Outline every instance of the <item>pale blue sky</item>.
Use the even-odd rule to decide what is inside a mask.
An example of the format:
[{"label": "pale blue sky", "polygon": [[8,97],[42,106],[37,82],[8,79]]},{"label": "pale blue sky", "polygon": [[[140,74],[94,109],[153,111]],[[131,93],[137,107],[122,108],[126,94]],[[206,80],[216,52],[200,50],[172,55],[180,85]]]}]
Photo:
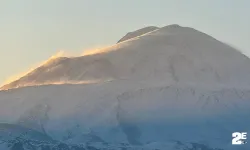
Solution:
[{"label": "pale blue sky", "polygon": [[250,57],[250,0],[0,0],[0,69],[0,84],[10,76],[25,71],[33,65],[45,60],[59,50],[66,50],[72,53],[77,53],[89,48],[109,45],[116,42],[126,33],[149,25],[162,26],[170,24],[178,24],[192,27],[209,34],[222,41],[230,44],[247,53]]}]

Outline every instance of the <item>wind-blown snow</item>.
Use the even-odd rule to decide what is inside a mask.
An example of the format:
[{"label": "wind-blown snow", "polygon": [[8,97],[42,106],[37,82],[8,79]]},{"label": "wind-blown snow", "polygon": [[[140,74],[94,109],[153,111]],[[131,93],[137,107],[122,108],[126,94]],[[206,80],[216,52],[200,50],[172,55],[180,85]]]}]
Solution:
[{"label": "wind-blown snow", "polygon": [[[231,145],[232,132],[250,132],[249,110],[250,106],[250,60],[238,51],[203,33],[188,27],[181,27],[177,25],[170,25],[119,43],[109,48],[105,52],[86,56],[69,58],[65,57],[58,58],[40,67],[18,80],[3,87],[7,91],[0,91],[0,122],[12,124],[7,130],[15,131],[20,126],[33,132],[28,135],[38,139],[42,137],[52,138],[54,143],[58,141],[69,144],[92,144],[107,147],[114,145],[116,150],[122,145],[129,149],[141,148],[146,149],[164,149],[168,146],[170,150],[217,150],[246,150],[250,148],[248,144],[236,147]],[[45,83],[55,83],[60,81],[61,83],[97,81],[85,84],[39,85]],[[27,85],[37,85],[37,86],[10,89]],[[2,129],[0,123],[0,137],[1,130],[6,131],[6,126]]]}]

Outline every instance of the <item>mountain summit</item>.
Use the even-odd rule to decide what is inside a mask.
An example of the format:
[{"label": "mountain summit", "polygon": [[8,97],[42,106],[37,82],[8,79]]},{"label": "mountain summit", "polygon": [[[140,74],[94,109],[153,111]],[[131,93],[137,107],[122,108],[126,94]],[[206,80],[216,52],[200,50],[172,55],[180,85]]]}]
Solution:
[{"label": "mountain summit", "polygon": [[127,33],[127,34],[118,41],[118,43],[131,39],[136,37],[141,36],[145,34],[153,31],[159,29],[159,28],[154,26],[151,26],[147,27],[137,30],[136,31]]},{"label": "mountain summit", "polygon": [[45,65],[41,66],[17,80],[2,87],[1,89],[7,89],[26,86],[60,83],[98,82],[110,80],[129,79],[147,80],[150,78],[158,79],[164,82],[189,82],[199,84],[215,84],[245,86],[250,85],[249,75],[250,73],[250,60],[240,52],[204,33],[188,27],[182,27],[178,25],[170,25],[162,28],[154,27],[147,27],[127,34],[116,44],[106,49],[104,53],[98,53],[91,55],[67,58],[67,57],[54,59]]}]

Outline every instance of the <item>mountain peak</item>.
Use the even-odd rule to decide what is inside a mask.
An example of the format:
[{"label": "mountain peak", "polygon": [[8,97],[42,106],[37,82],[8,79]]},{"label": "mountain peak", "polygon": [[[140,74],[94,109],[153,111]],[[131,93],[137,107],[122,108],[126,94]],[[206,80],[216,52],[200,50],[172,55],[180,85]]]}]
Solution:
[{"label": "mountain peak", "polygon": [[159,29],[159,27],[153,26],[147,26],[149,27],[145,27],[132,32],[130,32],[128,33],[117,42],[118,43],[131,39],[142,35],[155,30]]},{"label": "mountain peak", "polygon": [[164,27],[173,28],[178,28],[183,27],[178,24],[170,24],[172,25],[168,25]]}]

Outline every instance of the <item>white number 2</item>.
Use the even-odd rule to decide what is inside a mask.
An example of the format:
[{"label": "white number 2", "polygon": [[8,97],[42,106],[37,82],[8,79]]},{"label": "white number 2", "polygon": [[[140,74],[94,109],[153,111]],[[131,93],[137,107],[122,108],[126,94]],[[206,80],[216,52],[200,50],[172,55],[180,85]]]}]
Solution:
[{"label": "white number 2", "polygon": [[233,136],[232,143],[232,144],[239,145],[244,144],[242,140],[245,140],[246,138],[246,134],[248,134],[244,132],[242,133],[238,132],[234,132],[233,134],[232,132],[232,138]]}]

